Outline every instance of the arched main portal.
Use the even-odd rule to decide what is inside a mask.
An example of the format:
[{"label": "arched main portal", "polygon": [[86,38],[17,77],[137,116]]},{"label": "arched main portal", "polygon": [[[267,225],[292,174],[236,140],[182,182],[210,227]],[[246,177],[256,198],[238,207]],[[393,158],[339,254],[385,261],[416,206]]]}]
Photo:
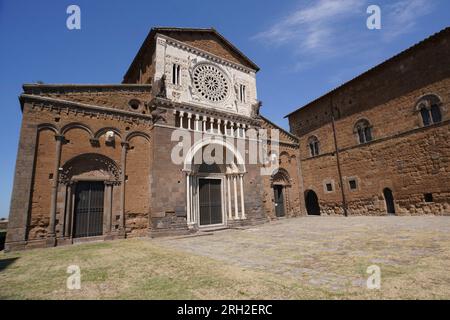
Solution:
[{"label": "arched main portal", "polygon": [[390,215],[395,215],[395,204],[393,194],[391,189],[387,188],[386,187],[383,191],[386,207],[386,212]]},{"label": "arched main portal", "polygon": [[313,190],[307,190],[305,193],[305,202],[308,215],[320,215],[320,207],[317,195],[316,194]]},{"label": "arched main portal", "polygon": [[230,144],[223,140],[211,138],[206,138],[193,145],[188,152],[184,162],[184,170],[186,173],[186,209],[188,226],[193,227],[219,227],[227,224],[233,221],[240,221],[246,219],[245,208],[244,185],[245,165],[242,157],[238,151]]}]

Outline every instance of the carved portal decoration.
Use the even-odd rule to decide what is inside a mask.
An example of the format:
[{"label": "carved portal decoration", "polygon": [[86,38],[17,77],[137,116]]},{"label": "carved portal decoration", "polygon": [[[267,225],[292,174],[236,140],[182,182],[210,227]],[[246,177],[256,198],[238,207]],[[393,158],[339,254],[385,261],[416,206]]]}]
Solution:
[{"label": "carved portal decoration", "polygon": [[290,186],[291,184],[291,180],[289,174],[285,169],[279,168],[276,172],[275,171],[271,177],[271,185],[279,185]]},{"label": "carved portal decoration", "polygon": [[196,92],[201,98],[210,102],[217,103],[225,101],[228,97],[230,93],[230,82],[228,78],[222,70],[215,66],[207,63],[199,64],[193,68],[192,75],[193,87]]},{"label": "carved portal decoration", "polygon": [[59,176],[60,178],[60,183],[67,184],[73,180],[92,179],[108,181],[119,183],[120,181],[120,170],[116,163],[111,159],[102,155],[94,153],[89,153],[77,156],[66,162],[61,171]]}]

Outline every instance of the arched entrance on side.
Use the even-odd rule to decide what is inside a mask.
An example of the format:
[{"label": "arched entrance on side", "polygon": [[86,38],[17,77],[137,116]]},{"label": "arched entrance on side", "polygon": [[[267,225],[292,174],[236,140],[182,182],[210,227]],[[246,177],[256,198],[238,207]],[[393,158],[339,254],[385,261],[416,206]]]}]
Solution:
[{"label": "arched entrance on side", "polygon": [[61,218],[61,233],[64,238],[78,238],[98,236],[111,232],[112,216],[112,200],[113,188],[120,184],[120,170],[117,164],[110,158],[100,154],[92,153],[85,153],[77,156],[69,160],[63,165],[59,180],[59,192],[62,194],[57,198],[64,199],[64,213]]},{"label": "arched entrance on side", "polygon": [[280,168],[271,176],[271,184],[273,189],[274,195],[274,201],[275,213],[276,217],[282,217],[286,216],[286,213],[289,209],[289,194],[288,189],[291,185],[290,182],[290,178],[288,172],[284,169]]},{"label": "arched entrance on side", "polygon": [[306,191],[305,192],[305,203],[307,211],[307,214],[313,216],[319,216],[320,214],[320,207],[317,195],[313,190],[308,190]]},{"label": "arched entrance on side", "polygon": [[388,215],[395,215],[395,203],[393,193],[391,189],[390,188],[386,188],[383,190],[383,194],[385,202],[386,207],[386,211]]}]

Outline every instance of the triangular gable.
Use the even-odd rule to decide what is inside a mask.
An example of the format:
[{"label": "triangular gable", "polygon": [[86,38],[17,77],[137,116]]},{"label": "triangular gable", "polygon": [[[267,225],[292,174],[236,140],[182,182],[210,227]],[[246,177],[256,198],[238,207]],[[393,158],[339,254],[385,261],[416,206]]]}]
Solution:
[{"label": "triangular gable", "polygon": [[240,64],[257,71],[259,70],[258,66],[256,65],[247,57],[214,29],[198,29],[176,28],[155,28],[154,30],[159,33],[204,51],[208,52],[232,62]]}]

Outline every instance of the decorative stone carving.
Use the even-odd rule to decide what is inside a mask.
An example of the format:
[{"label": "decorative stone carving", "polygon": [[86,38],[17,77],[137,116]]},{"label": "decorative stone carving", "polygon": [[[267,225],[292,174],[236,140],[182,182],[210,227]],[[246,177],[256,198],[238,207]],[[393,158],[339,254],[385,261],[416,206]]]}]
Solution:
[{"label": "decorative stone carving", "polygon": [[259,101],[257,102],[251,106],[251,117],[254,118],[259,117],[260,113],[260,108],[262,107],[262,103],[263,102]]},{"label": "decorative stone carving", "polygon": [[194,90],[204,99],[210,102],[216,103],[225,101],[229,95],[230,89],[230,83],[228,78],[223,71],[222,71],[217,67],[211,64],[206,63],[202,63],[197,65],[193,70],[192,77]]},{"label": "decorative stone carving", "polygon": [[159,80],[157,82],[155,88],[156,86],[156,89],[155,96],[161,98],[167,98],[166,83],[166,77],[164,73]]},{"label": "decorative stone carving", "polygon": [[98,178],[110,181],[119,182],[120,180],[120,170],[113,160],[105,156],[94,153],[90,153],[86,154],[82,154],[68,161],[63,167],[59,175],[60,183],[67,184],[74,178],[78,177],[89,178]]}]

